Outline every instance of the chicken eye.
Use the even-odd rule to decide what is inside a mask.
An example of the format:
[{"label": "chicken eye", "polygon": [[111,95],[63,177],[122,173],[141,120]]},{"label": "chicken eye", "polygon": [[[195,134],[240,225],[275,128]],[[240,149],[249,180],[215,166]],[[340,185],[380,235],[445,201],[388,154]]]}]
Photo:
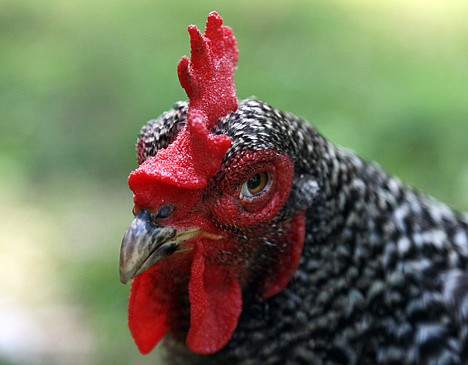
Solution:
[{"label": "chicken eye", "polygon": [[268,184],[269,180],[269,174],[266,172],[260,172],[250,177],[242,186],[241,192],[241,196],[249,198],[259,194],[264,191]]}]

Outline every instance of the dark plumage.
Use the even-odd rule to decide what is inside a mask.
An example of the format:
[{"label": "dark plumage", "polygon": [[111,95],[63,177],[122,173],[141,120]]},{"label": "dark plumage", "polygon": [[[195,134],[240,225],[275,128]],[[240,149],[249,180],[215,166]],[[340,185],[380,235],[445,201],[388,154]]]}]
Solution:
[{"label": "dark plumage", "polygon": [[[264,364],[423,364],[454,365],[468,362],[468,217],[453,211],[445,205],[419,193],[382,171],[379,166],[364,161],[351,152],[335,146],[320,135],[310,124],[291,114],[282,112],[259,100],[247,99],[240,102],[237,110],[222,118],[212,131],[216,134],[227,134],[233,141],[223,160],[221,168],[208,182],[207,192],[218,189],[236,170],[232,168],[241,157],[256,151],[276,151],[290,156],[294,167],[293,183],[286,202],[278,214],[265,225],[254,226],[241,230],[234,224],[213,222],[237,238],[240,247],[249,247],[248,237],[256,237],[261,246],[252,257],[247,278],[242,286],[243,296],[242,313],[231,339],[220,351],[210,355],[195,355],[184,344],[187,325],[169,333],[164,340],[168,364]],[[259,298],[257,287],[272,272],[268,271],[272,258],[291,248],[285,243],[286,222],[305,209],[305,240],[299,267],[285,289],[268,299]],[[138,158],[141,163],[172,142],[186,122],[187,103],[178,103],[173,109],[142,128],[138,143]]]},{"label": "dark plumage", "polygon": [[204,34],[190,25],[191,58],[183,57],[178,65],[179,79],[189,98],[189,103],[179,103],[170,111],[143,127],[138,142],[139,167],[129,175],[129,185],[134,194],[134,219],[123,238],[120,259],[120,279],[125,283],[133,280],[129,303],[129,328],[141,353],[147,353],[163,339],[167,364],[281,365],[288,364],[359,364],[454,365],[468,362],[468,218],[417,192],[352,153],[331,144],[306,122],[291,114],[281,112],[260,101],[248,99],[239,102],[235,96],[234,73],[238,52],[232,30],[222,25],[222,18],[217,13],[210,13]]}]

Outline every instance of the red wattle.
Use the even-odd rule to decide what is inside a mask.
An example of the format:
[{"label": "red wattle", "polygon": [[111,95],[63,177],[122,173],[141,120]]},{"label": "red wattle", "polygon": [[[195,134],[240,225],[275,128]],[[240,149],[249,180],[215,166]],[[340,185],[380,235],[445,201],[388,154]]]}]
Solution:
[{"label": "red wattle", "polygon": [[134,340],[140,352],[144,354],[149,353],[164,336],[168,330],[167,319],[169,306],[164,294],[154,284],[157,279],[158,274],[157,270],[150,270],[145,272],[133,279],[129,300],[128,313],[128,324]]},{"label": "red wattle", "polygon": [[217,264],[210,263],[206,260],[204,242],[198,241],[195,245],[195,252],[192,264],[189,286],[190,314],[190,327],[186,341],[187,345],[193,353],[204,354],[211,354],[220,350],[230,339],[237,325],[242,308],[242,295],[240,286],[236,278],[227,268]]}]

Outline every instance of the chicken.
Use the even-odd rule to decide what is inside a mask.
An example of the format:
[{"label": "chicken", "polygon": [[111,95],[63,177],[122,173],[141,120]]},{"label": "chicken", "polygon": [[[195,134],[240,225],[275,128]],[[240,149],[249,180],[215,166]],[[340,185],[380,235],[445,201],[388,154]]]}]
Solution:
[{"label": "chicken", "polygon": [[161,341],[167,364],[448,364],[462,364],[468,362],[468,217],[410,188],[378,167],[331,143],[306,121],[255,99],[237,100],[233,79],[238,53],[231,29],[222,25],[222,18],[214,12],[208,16],[205,35],[190,25],[191,59],[183,56],[178,66],[179,79],[189,98],[142,128],[137,143],[139,167],[129,175],[129,185],[134,195],[134,219],[123,238],[120,259],[120,278],[123,283],[132,282],[129,304],[129,327],[139,350],[147,354]]}]

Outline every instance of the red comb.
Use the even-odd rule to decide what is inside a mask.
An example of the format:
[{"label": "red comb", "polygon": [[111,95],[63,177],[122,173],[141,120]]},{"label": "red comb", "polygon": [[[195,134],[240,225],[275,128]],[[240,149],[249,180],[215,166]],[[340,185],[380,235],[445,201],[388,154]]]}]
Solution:
[{"label": "red comb", "polygon": [[238,55],[237,44],[231,28],[222,25],[223,19],[215,12],[211,12],[208,17],[205,34],[201,34],[196,26],[189,26],[191,50],[191,59],[185,56],[180,59],[178,66],[178,73],[179,79],[189,98],[187,124],[174,141],[165,149],[158,151],[157,155],[143,163],[138,169],[132,172],[129,178],[130,187],[134,191],[138,184],[147,178],[175,186],[193,189],[198,189],[206,186],[207,179],[214,175],[219,168],[225,154],[231,143],[230,137],[223,135],[215,135],[209,131],[219,122],[220,118],[237,109],[237,99],[235,94],[234,75]]},{"label": "red comb", "polygon": [[237,109],[237,101],[234,80],[234,74],[238,56],[238,52],[236,40],[230,27],[223,26],[223,19],[215,12],[211,12],[207,19],[205,34],[201,34],[197,27],[191,24],[188,29],[190,35],[191,55],[190,61],[185,55],[178,63],[178,74],[181,85],[185,90],[189,98],[189,120],[191,111],[201,112],[207,116],[207,129],[209,130],[226,114]]}]

